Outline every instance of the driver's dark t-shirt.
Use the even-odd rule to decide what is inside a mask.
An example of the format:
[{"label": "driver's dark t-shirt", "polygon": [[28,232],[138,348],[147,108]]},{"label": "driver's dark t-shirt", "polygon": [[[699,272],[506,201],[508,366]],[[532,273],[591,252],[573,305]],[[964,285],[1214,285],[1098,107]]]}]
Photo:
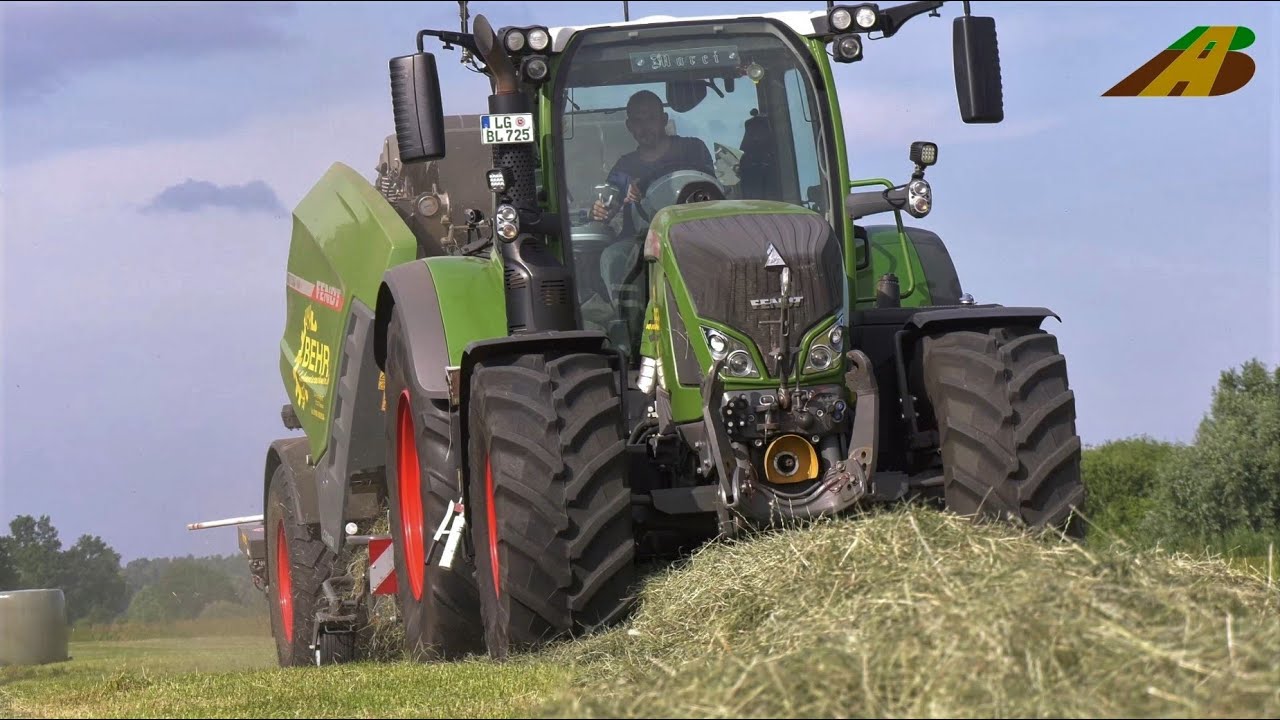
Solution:
[{"label": "driver's dark t-shirt", "polygon": [[714,175],[714,168],[711,155],[704,142],[695,137],[670,136],[670,143],[666,152],[663,156],[655,160],[645,160],[638,149],[622,156],[615,165],[609,176],[610,181],[618,181],[624,195],[630,182],[636,182],[643,193],[653,180],[669,173],[680,170],[696,170]]},{"label": "driver's dark t-shirt", "polygon": [[[673,135],[665,154],[656,160],[645,160],[637,149],[622,156],[615,164],[608,177],[608,181],[620,188],[621,194],[625,197],[631,182],[635,182],[643,195],[650,183],[666,174],[681,170],[696,170],[715,176],[714,162],[704,142],[698,138]],[[624,212],[622,237],[632,237],[636,231],[632,221],[631,212]]]}]

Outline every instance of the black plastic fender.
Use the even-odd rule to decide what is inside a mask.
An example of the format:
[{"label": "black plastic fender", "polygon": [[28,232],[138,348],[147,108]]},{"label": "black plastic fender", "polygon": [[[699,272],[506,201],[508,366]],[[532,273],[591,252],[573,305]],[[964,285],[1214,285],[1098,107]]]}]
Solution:
[{"label": "black plastic fender", "polygon": [[1007,307],[996,305],[975,305],[921,310],[912,314],[905,324],[907,329],[923,333],[936,332],[940,330],[976,327],[989,327],[1032,324],[1038,327],[1047,317],[1053,317],[1061,322],[1061,318],[1051,310],[1041,307]]},{"label": "black plastic fender", "polygon": [[436,399],[448,398],[449,376],[449,355],[438,295],[428,265],[418,260],[397,266],[386,272],[378,293],[374,322],[374,358],[378,368],[384,372],[387,350],[387,332],[396,305],[413,309],[404,316],[407,337],[415,359],[415,376],[426,396]]},{"label": "black plastic fender", "polygon": [[266,456],[262,503],[263,513],[265,517],[270,484],[276,468],[282,464],[288,464],[294,474],[298,491],[297,504],[294,509],[295,516],[305,523],[319,523],[319,507],[316,482],[314,476],[314,469],[307,461],[309,443],[306,437],[276,439],[270,445]]}]

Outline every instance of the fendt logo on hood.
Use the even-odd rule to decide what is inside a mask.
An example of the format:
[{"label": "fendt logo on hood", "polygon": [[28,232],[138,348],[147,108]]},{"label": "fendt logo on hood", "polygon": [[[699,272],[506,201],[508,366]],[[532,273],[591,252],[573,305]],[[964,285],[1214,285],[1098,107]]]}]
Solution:
[{"label": "fendt logo on hood", "polygon": [[787,307],[798,307],[803,300],[803,296],[788,296],[790,289],[790,269],[774,245],[770,243],[767,248],[765,264],[766,271],[779,272],[781,276],[781,284],[780,297],[774,298],[751,300],[750,304],[753,309],[760,309],[781,308],[783,304],[783,297],[787,298]]}]

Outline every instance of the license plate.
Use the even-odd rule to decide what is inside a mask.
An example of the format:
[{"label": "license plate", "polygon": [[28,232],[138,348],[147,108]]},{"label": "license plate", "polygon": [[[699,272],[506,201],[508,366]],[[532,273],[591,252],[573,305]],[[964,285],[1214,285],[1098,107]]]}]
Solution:
[{"label": "license plate", "polygon": [[481,115],[482,143],[487,144],[527,143],[533,142],[533,116],[530,112],[523,114],[505,114]]}]

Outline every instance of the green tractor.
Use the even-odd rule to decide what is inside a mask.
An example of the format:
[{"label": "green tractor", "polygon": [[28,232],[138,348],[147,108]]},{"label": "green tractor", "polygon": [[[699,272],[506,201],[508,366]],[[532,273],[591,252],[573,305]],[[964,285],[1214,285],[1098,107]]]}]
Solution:
[{"label": "green tractor", "polygon": [[[639,19],[595,26],[494,28],[482,14],[470,26],[463,1],[460,30],[421,30],[416,52],[389,60],[395,133],[385,143],[374,182],[336,163],[295,209],[279,366],[291,402],[283,408],[284,425],[305,435],[273,442],[265,462],[264,525],[246,534],[246,550],[269,597],[281,665],[323,663],[359,658],[372,595],[395,594],[409,652],[423,659],[486,653],[497,659],[614,624],[631,609],[643,569],[681,556],[711,540],[922,496],[955,513],[1081,535],[1082,485],[1074,400],[1056,338],[1041,327],[1050,309],[979,304],[963,292],[948,252],[936,234],[902,222],[929,214],[934,196],[924,173],[939,157],[933,142],[912,143],[907,181],[851,179],[833,65],[859,62],[867,36],[892,37],[917,14],[937,15],[942,2],[841,6],[749,16]],[[1003,104],[994,21],[969,14],[968,2],[953,23],[954,69],[962,121],[1000,122]],[[430,38],[435,38],[488,80],[488,113],[446,116]],[[353,551],[368,544],[370,573],[358,583],[347,570]]]}]

